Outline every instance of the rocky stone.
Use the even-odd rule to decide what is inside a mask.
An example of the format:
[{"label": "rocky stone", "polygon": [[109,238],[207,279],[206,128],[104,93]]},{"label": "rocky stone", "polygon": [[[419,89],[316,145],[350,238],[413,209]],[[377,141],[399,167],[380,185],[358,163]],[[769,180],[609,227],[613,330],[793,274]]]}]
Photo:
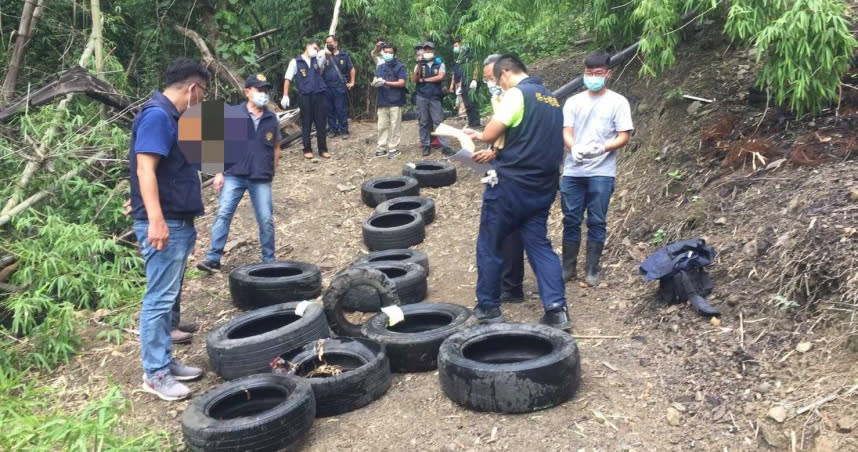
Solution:
[{"label": "rocky stone", "polygon": [[767,382],[762,382],[764,383],[760,383],[756,388],[756,391],[762,394],[764,394],[768,393],[771,389],[771,385]]},{"label": "rocky stone", "polygon": [[809,351],[812,347],[812,343],[808,342],[800,342],[796,347],[795,349],[800,353],[805,353]]},{"label": "rocky stone", "polygon": [[848,433],[852,432],[856,425],[856,418],[849,416],[841,416],[837,422],[837,426],[838,432],[843,433]]},{"label": "rocky stone", "polygon": [[757,423],[761,436],[766,443],[777,450],[783,450],[788,444],[787,438],[781,430],[776,426],[764,421],[758,421]]},{"label": "rocky stone", "polygon": [[822,436],[815,440],[813,452],[836,452],[835,446],[833,441],[826,437]]},{"label": "rocky stone", "polygon": [[735,294],[730,294],[727,298],[727,304],[732,307],[734,307],[738,305],[741,300],[741,297],[737,294],[733,293]]},{"label": "rocky stone", "polygon": [[851,201],[858,202],[858,187],[852,187],[849,192],[849,198]]},{"label": "rocky stone", "polygon": [[681,426],[681,416],[680,412],[673,407],[668,407],[666,414],[666,419],[668,424],[672,426]]},{"label": "rocky stone", "polygon": [[341,192],[347,192],[355,190],[356,186],[341,184],[337,184],[337,189]]},{"label": "rocky stone", "polygon": [[725,225],[727,224],[727,220],[726,217],[719,217],[713,222],[717,225]]},{"label": "rocky stone", "polygon": [[787,416],[787,411],[784,407],[780,405],[772,406],[768,412],[768,416],[777,422],[782,424],[786,420]]},{"label": "rocky stone", "polygon": [[743,247],[743,252],[746,256],[753,257],[757,257],[759,253],[758,252],[758,241],[755,239],[746,243]]},{"label": "rocky stone", "polygon": [[650,106],[649,105],[645,103],[642,103],[637,106],[637,111],[639,114],[643,114],[650,110]]},{"label": "rocky stone", "polygon": [[687,108],[687,113],[690,115],[696,115],[699,111],[703,104],[702,103],[698,101],[693,101]]}]

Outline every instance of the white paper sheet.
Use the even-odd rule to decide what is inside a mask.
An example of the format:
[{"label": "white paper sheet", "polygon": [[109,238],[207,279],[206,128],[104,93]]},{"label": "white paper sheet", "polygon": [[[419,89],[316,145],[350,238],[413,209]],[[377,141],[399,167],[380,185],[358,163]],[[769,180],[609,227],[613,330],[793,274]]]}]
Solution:
[{"label": "white paper sheet", "polygon": [[474,152],[466,149],[461,149],[461,150],[448,158],[452,161],[460,162],[481,176],[493,168],[490,164],[481,164],[474,161],[473,158]]}]

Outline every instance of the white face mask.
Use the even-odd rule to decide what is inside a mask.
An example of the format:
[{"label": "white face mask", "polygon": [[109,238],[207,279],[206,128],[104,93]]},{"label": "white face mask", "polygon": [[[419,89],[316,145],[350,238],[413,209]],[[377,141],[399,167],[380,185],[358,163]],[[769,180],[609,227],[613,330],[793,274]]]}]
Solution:
[{"label": "white face mask", "polygon": [[308,49],[308,56],[312,58],[314,58],[317,56],[318,52],[315,48],[310,48],[312,49]]},{"label": "white face mask", "polygon": [[267,93],[257,91],[252,94],[252,101],[256,106],[261,108],[266,106],[269,102],[270,98],[269,94]]},{"label": "white face mask", "polygon": [[491,80],[487,81],[486,80],[486,84],[488,89],[492,95],[496,97],[500,97],[502,95],[503,91],[496,83],[495,81]]},{"label": "white face mask", "polygon": [[434,53],[430,52],[424,52],[423,54],[423,58],[429,60],[433,59],[434,57]]}]

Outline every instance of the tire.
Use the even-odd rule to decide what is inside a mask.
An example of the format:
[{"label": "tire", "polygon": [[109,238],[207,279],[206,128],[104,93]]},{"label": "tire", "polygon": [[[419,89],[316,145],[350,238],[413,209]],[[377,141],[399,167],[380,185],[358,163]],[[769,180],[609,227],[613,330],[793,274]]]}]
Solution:
[{"label": "tire", "polygon": [[[426,299],[428,290],[426,269],[417,264],[398,262],[378,262],[360,264],[356,266],[378,269],[393,281],[398,296],[402,305],[418,303]],[[343,301],[343,306],[347,309],[365,312],[378,312],[381,307],[381,300],[376,292],[372,288],[359,286],[347,292]]]},{"label": "tire", "polygon": [[376,315],[365,324],[362,330],[364,336],[383,345],[389,357],[392,371],[397,373],[430,371],[436,369],[439,350],[444,340],[456,333],[463,330],[471,324],[472,314],[470,310],[462,306],[443,303],[421,303],[401,307],[405,320],[394,326],[388,326],[388,316],[383,313]]},{"label": "tire", "polygon": [[500,323],[492,325],[479,326],[451,336],[441,346],[438,358],[438,366],[442,391],[453,401],[473,410],[502,413],[527,413],[555,406],[571,398],[579,388],[581,370],[578,350],[575,340],[568,334],[545,325]]},{"label": "tire", "polygon": [[426,226],[435,221],[435,201],[429,198],[413,196],[392,199],[378,205],[376,209],[376,213],[382,213],[400,211],[408,211],[415,212],[421,215]]},{"label": "tire", "polygon": [[310,429],[316,413],[316,406],[310,384],[305,379],[268,373],[251,376],[219,385],[193,400],[181,416],[182,431],[188,448],[193,451],[275,451],[297,445]]},{"label": "tire", "polygon": [[438,188],[453,185],[457,179],[457,174],[456,169],[453,165],[446,161],[420,161],[407,164],[403,166],[403,175],[414,178],[417,180],[420,187],[429,187]]},{"label": "tire", "polygon": [[356,260],[352,265],[358,265],[363,263],[376,262],[395,262],[414,263],[422,266],[426,271],[428,276],[430,269],[428,255],[422,251],[410,249],[395,249],[372,252]]},{"label": "tire", "polygon": [[270,263],[259,263],[246,265],[233,270],[229,277],[230,291],[233,302],[237,307],[246,310],[294,301],[310,300],[319,296],[321,292],[321,271],[316,265],[294,261],[278,261]]},{"label": "tire", "polygon": [[398,211],[396,212],[378,213],[373,215],[365,221],[362,227],[364,242],[370,251],[406,248],[422,243],[425,238],[425,225],[421,216],[414,212]]},{"label": "tire", "polygon": [[[365,339],[351,338],[335,338],[307,344],[302,348],[283,355],[281,363],[283,371],[275,367],[275,373],[284,372],[307,381],[312,388],[316,402],[316,417],[333,416],[349,412],[365,406],[381,397],[391,385],[391,373],[389,361],[383,346]],[[308,377],[308,372],[316,371],[321,363],[339,366],[343,372],[339,375]],[[321,347],[323,361],[319,361],[319,347]]]},{"label": "tire", "polygon": [[345,294],[354,288],[363,285],[372,287],[378,294],[382,306],[399,305],[400,301],[396,293],[395,284],[380,271],[374,268],[356,267],[345,270],[334,278],[323,296],[324,309],[330,328],[339,336],[356,337],[361,337],[361,325],[352,324],[345,316],[343,302],[345,298]]},{"label": "tire", "polygon": [[392,177],[373,179],[366,182],[362,185],[362,200],[368,206],[374,208],[385,201],[399,197],[408,196],[419,196],[419,185],[416,179],[409,177],[401,176],[399,177]]},{"label": "tire", "polygon": [[269,364],[274,358],[314,340],[329,337],[330,333],[323,309],[315,304],[308,305],[301,318],[295,314],[295,308],[300,303],[292,302],[259,309],[244,314],[231,320],[210,333],[206,342],[210,365],[213,371],[222,378],[231,379],[270,371]]}]

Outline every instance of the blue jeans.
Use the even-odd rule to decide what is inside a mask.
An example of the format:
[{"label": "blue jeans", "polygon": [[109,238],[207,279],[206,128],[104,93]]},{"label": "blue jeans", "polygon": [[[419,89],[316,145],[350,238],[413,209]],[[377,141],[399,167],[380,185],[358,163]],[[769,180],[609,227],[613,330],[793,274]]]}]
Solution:
[{"label": "blue jeans", "polygon": [[560,260],[554,251],[547,236],[547,222],[550,208],[557,194],[554,190],[543,192],[532,192],[517,186],[514,182],[501,180],[495,187],[486,187],[483,197],[480,226],[477,242],[477,256],[478,276],[476,292],[479,306],[484,309],[500,306],[500,297],[505,261],[503,249],[506,241],[511,234],[520,233],[521,239],[536,277],[544,309],[547,311],[566,306],[565,291]]},{"label": "blue jeans", "polygon": [[615,185],[615,178],[603,176],[583,177],[575,177],[563,176],[560,189],[564,217],[563,222],[564,227],[563,234],[563,242],[581,241],[581,226],[585,207],[587,212],[588,241],[604,243],[606,239],[606,217],[610,201]]},{"label": "blue jeans", "polygon": [[206,256],[207,261],[220,262],[228,236],[231,222],[236,209],[245,192],[249,191],[259,230],[259,238],[262,250],[262,262],[270,262],[275,260],[275,241],[273,217],[271,181],[254,181],[246,178],[226,175],[223,187],[220,194],[218,212],[212,228],[211,239],[211,246]]},{"label": "blue jeans", "polygon": [[326,94],[326,106],[328,126],[329,130],[343,134],[348,133],[347,100],[346,88],[338,88],[328,87]]},{"label": "blue jeans", "polygon": [[148,221],[135,221],[134,227],[144,261],[147,282],[140,315],[140,339],[143,371],[149,376],[166,368],[171,360],[171,325],[174,305],[179,296],[188,257],[193,250],[197,235],[192,222],[183,220],[166,220],[169,231],[167,246],[159,251],[152,247],[148,241]]}]

